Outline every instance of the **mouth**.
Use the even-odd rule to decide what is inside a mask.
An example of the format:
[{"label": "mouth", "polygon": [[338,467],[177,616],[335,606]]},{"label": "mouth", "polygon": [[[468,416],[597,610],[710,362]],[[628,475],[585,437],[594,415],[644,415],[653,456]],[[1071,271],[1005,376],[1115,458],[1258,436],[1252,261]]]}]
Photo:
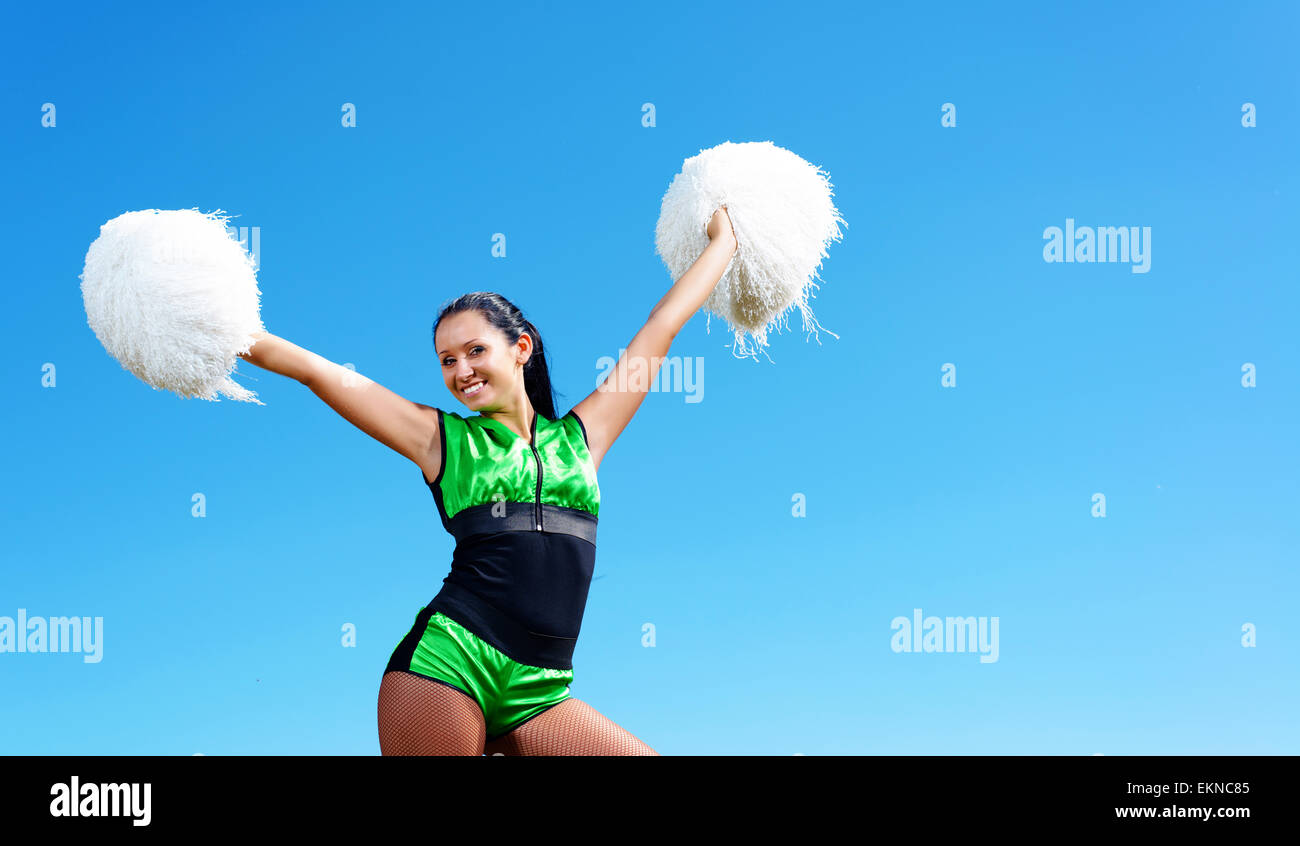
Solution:
[{"label": "mouth", "polygon": [[476,395],[482,391],[486,383],[482,379],[461,390],[463,396],[467,397],[471,397]]}]

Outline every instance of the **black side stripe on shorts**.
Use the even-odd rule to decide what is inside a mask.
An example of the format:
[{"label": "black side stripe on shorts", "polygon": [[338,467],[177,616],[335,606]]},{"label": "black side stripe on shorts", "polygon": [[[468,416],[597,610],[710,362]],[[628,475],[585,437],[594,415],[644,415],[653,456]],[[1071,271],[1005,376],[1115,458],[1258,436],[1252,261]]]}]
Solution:
[{"label": "black side stripe on shorts", "polygon": [[410,666],[416,649],[427,628],[432,617],[436,612],[431,603],[418,615],[412,628],[399,644],[393,652],[385,672],[396,670],[409,671]]}]

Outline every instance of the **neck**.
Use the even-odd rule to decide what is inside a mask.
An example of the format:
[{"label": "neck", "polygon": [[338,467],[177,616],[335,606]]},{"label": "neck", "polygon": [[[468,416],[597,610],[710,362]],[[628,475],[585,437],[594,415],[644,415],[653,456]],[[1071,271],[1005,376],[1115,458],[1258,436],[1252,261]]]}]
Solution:
[{"label": "neck", "polygon": [[506,426],[526,441],[531,442],[531,429],[534,419],[535,411],[525,393],[522,398],[521,402],[515,403],[513,407],[490,412],[481,412],[481,416],[494,420]]}]

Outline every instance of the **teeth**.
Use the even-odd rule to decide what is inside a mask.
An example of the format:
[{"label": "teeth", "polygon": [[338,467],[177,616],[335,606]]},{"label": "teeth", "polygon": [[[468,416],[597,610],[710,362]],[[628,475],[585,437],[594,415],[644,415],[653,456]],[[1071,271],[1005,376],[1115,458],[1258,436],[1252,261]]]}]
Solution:
[{"label": "teeth", "polygon": [[478,393],[482,388],[485,383],[483,382],[479,382],[464,390],[463,393],[468,396]]}]

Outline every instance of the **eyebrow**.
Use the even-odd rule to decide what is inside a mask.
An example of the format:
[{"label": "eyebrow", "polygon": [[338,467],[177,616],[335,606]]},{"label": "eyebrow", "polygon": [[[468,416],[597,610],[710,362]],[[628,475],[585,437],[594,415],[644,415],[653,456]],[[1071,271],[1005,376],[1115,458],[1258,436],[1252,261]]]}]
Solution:
[{"label": "eyebrow", "polygon": [[[465,343],[463,346],[467,347],[473,344],[482,340],[481,338],[473,338]],[[447,354],[446,350],[438,351],[438,355],[441,357]]]}]

